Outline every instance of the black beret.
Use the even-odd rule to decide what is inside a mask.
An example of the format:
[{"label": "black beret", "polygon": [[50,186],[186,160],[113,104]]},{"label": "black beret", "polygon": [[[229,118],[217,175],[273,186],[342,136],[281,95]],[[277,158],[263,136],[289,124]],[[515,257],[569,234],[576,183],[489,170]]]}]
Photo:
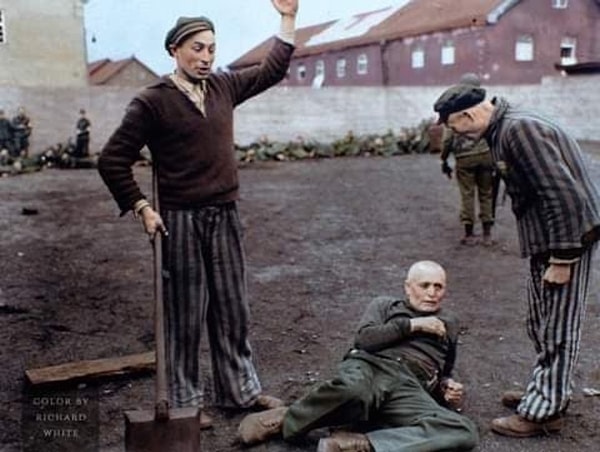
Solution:
[{"label": "black beret", "polygon": [[435,103],[433,108],[439,115],[438,123],[442,123],[445,122],[450,114],[464,110],[478,104],[484,100],[486,93],[485,89],[477,86],[462,84],[449,87],[438,99]]},{"label": "black beret", "polygon": [[177,46],[182,40],[186,36],[190,34],[202,31],[209,30],[213,32],[215,31],[213,22],[205,16],[201,16],[197,17],[180,17],[172,28],[168,32],[165,38],[164,47],[170,55],[170,46]]}]

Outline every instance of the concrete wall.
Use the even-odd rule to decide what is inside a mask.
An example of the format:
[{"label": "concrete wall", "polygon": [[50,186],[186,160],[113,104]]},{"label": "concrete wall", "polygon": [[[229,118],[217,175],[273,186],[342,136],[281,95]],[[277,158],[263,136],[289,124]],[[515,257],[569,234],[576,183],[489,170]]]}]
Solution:
[{"label": "concrete wall", "polygon": [[[356,133],[384,132],[390,129],[398,133],[403,127],[415,126],[424,119],[436,116],[431,107],[445,87],[342,87],[318,90],[307,88],[281,88],[273,89],[238,108],[236,120],[236,140],[241,143],[252,141],[263,133],[276,140],[289,140],[299,135],[325,140],[340,137],[351,129]],[[577,76],[544,78],[542,84],[532,85],[507,85],[487,86],[490,96],[503,96],[513,103],[535,110],[554,119],[567,128],[577,139],[600,141],[600,127],[598,127],[600,115],[600,75]]]},{"label": "concrete wall", "polygon": [[[405,127],[415,126],[424,119],[435,117],[431,106],[445,87],[341,87],[316,90],[309,88],[274,88],[240,106],[236,113],[236,141],[241,144],[247,144],[264,135],[274,140],[288,141],[298,136],[325,141],[341,137],[350,129],[357,133],[385,133],[389,128],[398,133]],[[35,153],[73,136],[79,108],[85,108],[92,122],[91,145],[92,152],[98,151],[119,123],[127,104],[138,88],[111,87],[63,88],[30,88],[4,87],[0,92],[0,105],[11,117],[19,105],[24,105],[32,120],[33,129],[31,150]],[[600,75],[545,78],[540,85],[522,85],[488,86],[489,94],[504,96],[512,102],[535,110],[556,120],[581,140],[600,141],[600,89]]]},{"label": "concrete wall", "polygon": [[[0,45],[0,87],[4,89],[3,85],[22,86],[87,86],[87,65],[85,59],[85,50],[83,18],[83,9],[80,0],[0,0],[0,8],[3,12],[5,22],[6,42]],[[32,30],[40,31],[32,34]]]}]

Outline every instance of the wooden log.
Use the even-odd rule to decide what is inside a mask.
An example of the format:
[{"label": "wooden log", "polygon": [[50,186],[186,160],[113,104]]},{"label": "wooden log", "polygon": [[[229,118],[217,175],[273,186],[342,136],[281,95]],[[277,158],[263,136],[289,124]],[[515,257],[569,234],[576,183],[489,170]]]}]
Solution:
[{"label": "wooden log", "polygon": [[155,351],[114,358],[110,358],[82,361],[26,370],[25,373],[29,383],[33,385],[64,382],[74,380],[93,379],[103,377],[109,377],[150,371],[155,369]]}]

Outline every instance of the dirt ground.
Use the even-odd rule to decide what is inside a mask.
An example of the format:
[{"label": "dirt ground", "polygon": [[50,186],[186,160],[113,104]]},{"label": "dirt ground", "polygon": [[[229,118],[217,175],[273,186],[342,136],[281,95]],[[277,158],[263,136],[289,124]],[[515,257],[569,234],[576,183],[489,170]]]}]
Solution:
[{"label": "dirt ground", "polygon": [[[469,393],[464,412],[478,424],[481,436],[480,451],[574,452],[599,450],[600,437],[600,397],[587,396],[583,389],[600,389],[599,261],[593,266],[596,278],[588,305],[574,395],[563,433],[548,437],[518,440],[496,436],[487,427],[492,418],[509,413],[498,401],[502,390],[524,387],[534,355],[524,327],[526,261],[519,258],[514,221],[508,203],[499,207],[493,248],[459,246],[458,193],[455,182],[442,177],[436,155],[412,155],[386,158],[343,158],[329,160],[254,164],[241,169],[242,198],[239,205],[245,227],[252,315],[251,339],[265,391],[293,402],[317,380],[327,377],[351,342],[353,330],[367,302],[376,295],[401,294],[405,269],[417,259],[435,259],[445,266],[450,276],[446,305],[459,313],[463,322],[456,377],[465,383]],[[139,225],[130,217],[119,218],[116,206],[94,170],[45,170],[39,173],[0,179],[0,366],[0,451],[123,451],[123,409],[152,408],[153,376],[129,376],[73,387],[33,389],[24,387],[26,369],[80,360],[123,356],[152,349],[152,252]],[[44,419],[25,416],[51,400],[71,400],[72,390],[90,400],[89,419],[99,416],[89,433],[99,426],[99,447],[54,447],[51,439],[39,446],[26,445],[25,433],[42,427]],[[242,413],[224,413],[211,407],[217,426],[202,437],[204,452],[239,451],[234,435]],[[317,431],[303,444],[290,446],[277,439],[248,451],[314,451]],[[586,145],[595,179],[600,180],[600,146]],[[136,168],[136,175],[149,193],[149,168]],[[210,394],[209,368],[205,375]]]}]

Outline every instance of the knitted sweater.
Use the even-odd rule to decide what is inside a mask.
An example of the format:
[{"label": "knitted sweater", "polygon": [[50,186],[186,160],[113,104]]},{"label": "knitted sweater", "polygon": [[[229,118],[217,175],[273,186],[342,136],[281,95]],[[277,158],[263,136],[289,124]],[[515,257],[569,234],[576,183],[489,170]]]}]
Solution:
[{"label": "knitted sweater", "polygon": [[139,159],[142,148],[147,145],[157,169],[161,208],[169,210],[187,209],[232,201],[238,199],[238,183],[237,162],[234,155],[233,112],[236,106],[281,81],[286,74],[294,47],[276,38],[270,52],[261,65],[229,73],[212,73],[207,80],[207,90],[205,98],[205,116],[197,109],[189,98],[175,86],[169,77],[163,77],[155,84],[144,89],[130,102],[121,123],[102,150],[98,163],[99,172],[123,213],[131,209],[135,202],[145,197],[133,177],[132,166]]}]

